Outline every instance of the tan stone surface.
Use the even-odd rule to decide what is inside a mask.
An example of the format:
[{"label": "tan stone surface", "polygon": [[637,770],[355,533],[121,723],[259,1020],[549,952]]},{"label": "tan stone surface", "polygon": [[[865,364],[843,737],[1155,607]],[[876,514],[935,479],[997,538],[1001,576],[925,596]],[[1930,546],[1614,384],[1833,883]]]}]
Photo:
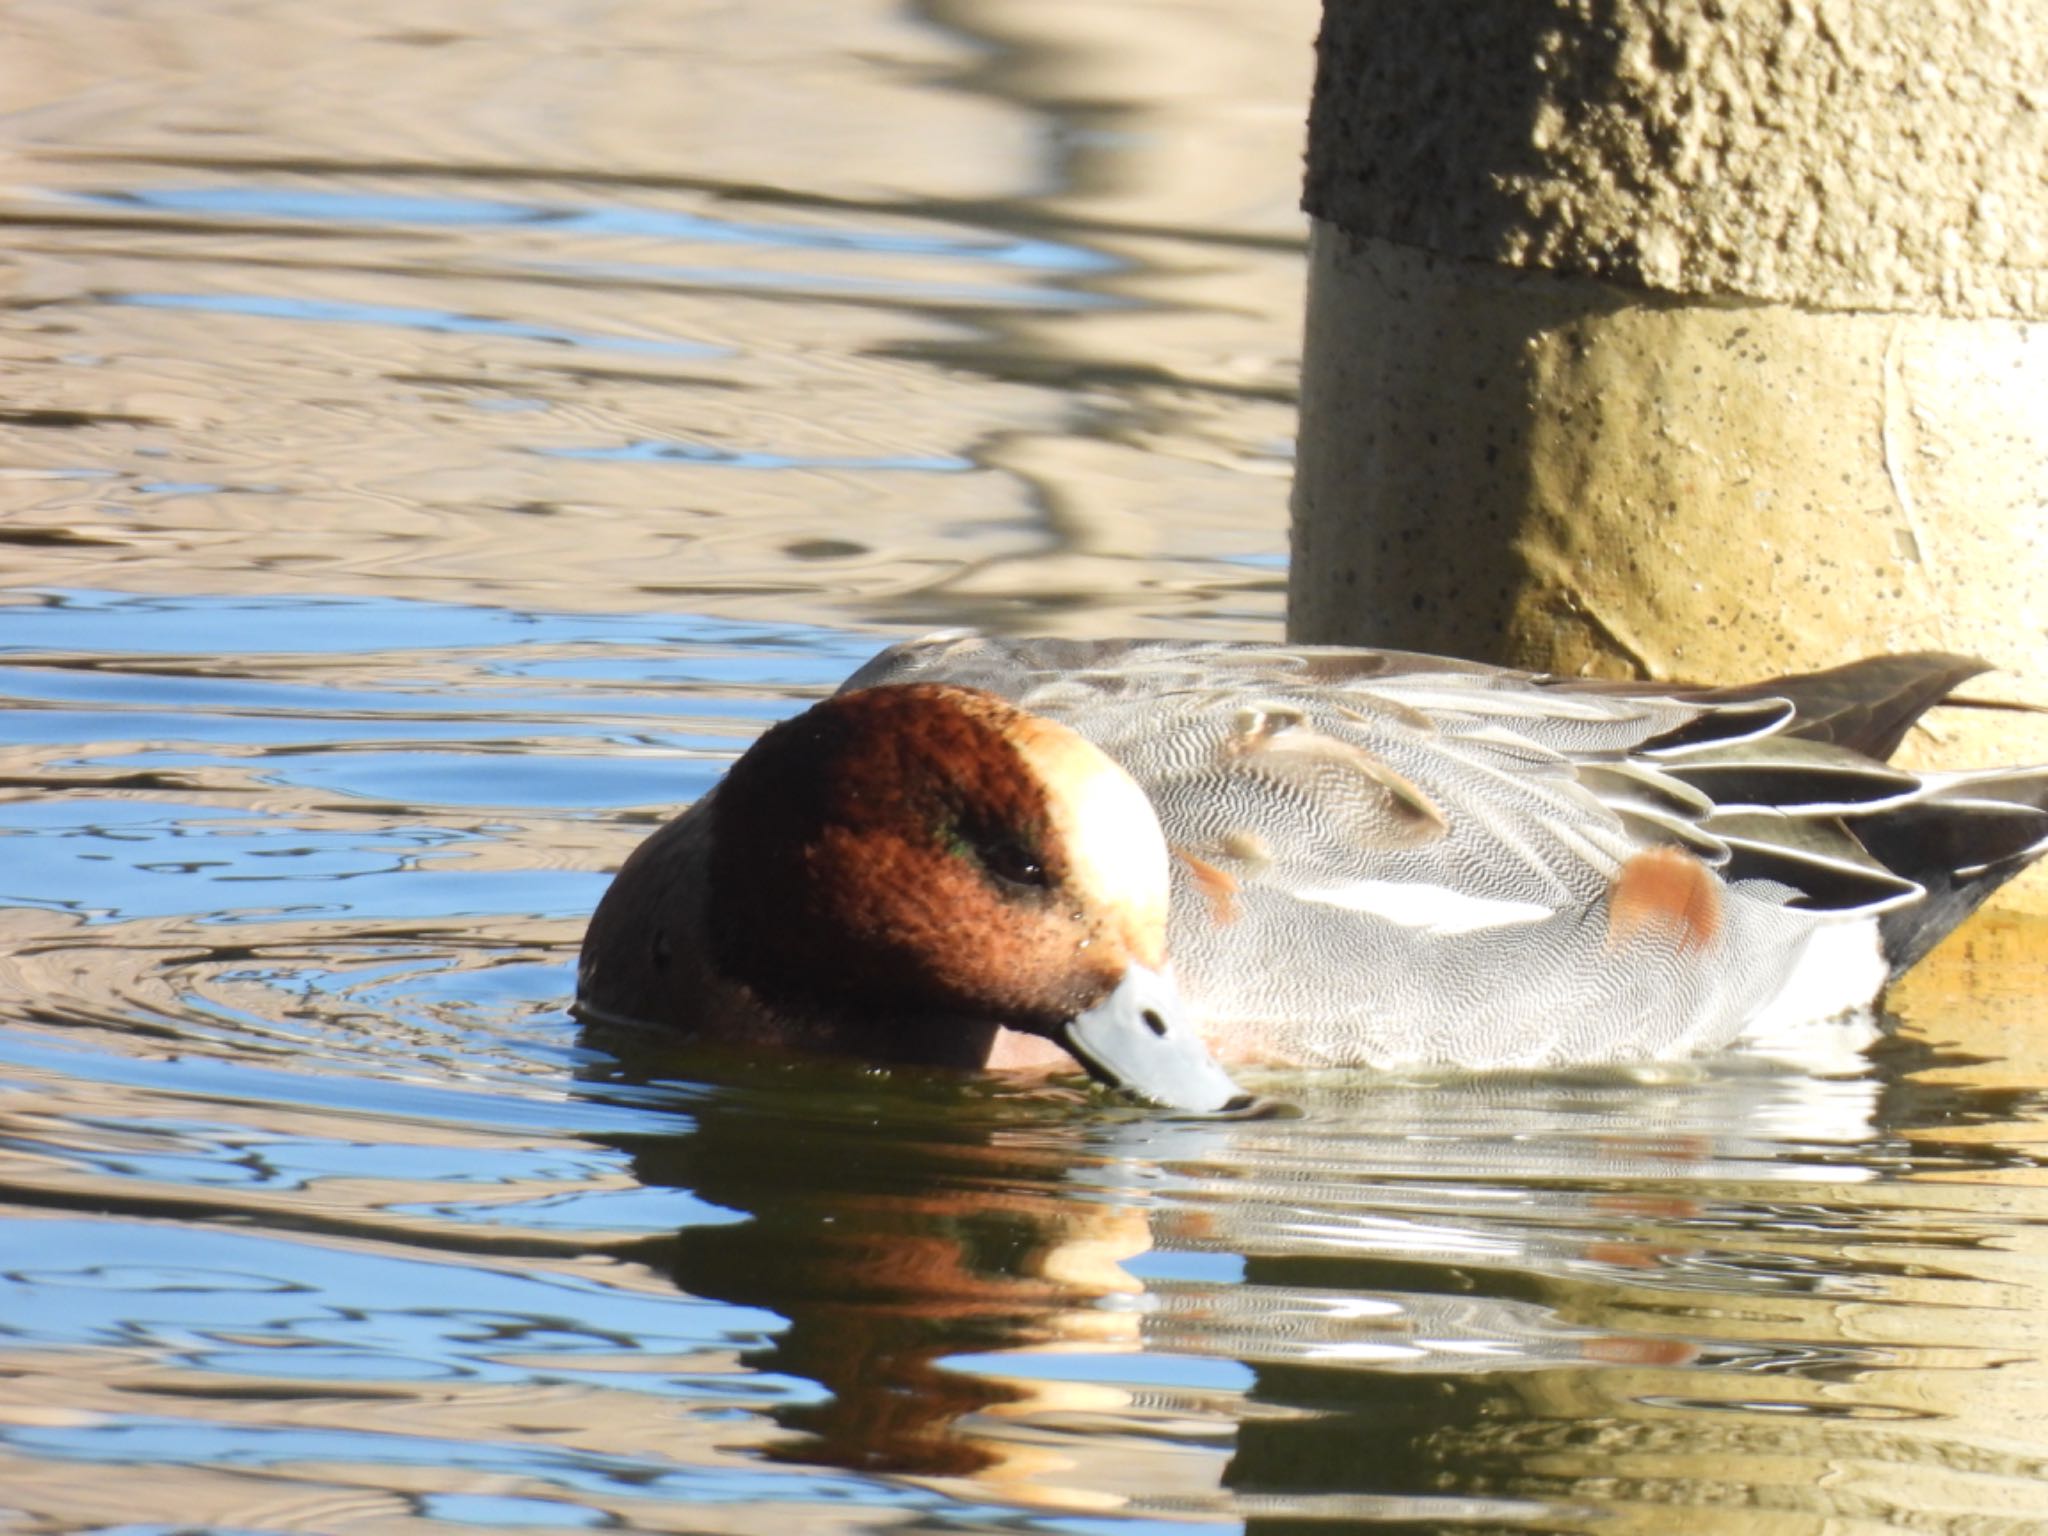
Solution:
[{"label": "tan stone surface", "polygon": [[1309,211],[1348,230],[1451,254],[1697,295],[1736,295],[1812,306],[2040,317],[2048,308],[2048,9],[2044,0],[1925,0],[1879,7],[1838,0],[1704,7],[1681,0],[1473,4],[1423,9],[1382,0],[1330,4],[1311,135]]},{"label": "tan stone surface", "polygon": [[1966,650],[2023,673],[2048,674],[2048,337],[2034,327],[1888,315],[1814,315],[1784,306],[1681,306],[1599,283],[1535,280],[1322,230],[1315,244],[1318,323],[1309,338],[1298,503],[1295,627],[1306,636],[1371,631],[1454,652],[1510,654],[1555,671],[1721,678],[1836,660],[1873,648]]}]

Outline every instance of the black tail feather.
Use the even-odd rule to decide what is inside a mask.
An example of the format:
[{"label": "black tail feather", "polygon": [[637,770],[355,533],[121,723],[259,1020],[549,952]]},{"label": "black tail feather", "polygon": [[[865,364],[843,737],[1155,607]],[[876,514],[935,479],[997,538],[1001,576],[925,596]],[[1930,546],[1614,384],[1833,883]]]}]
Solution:
[{"label": "black tail feather", "polygon": [[1886,761],[1915,722],[1963,682],[1990,669],[1987,663],[1967,656],[1938,652],[1918,652],[1868,658],[1817,672],[1711,691],[1715,699],[1744,700],[1771,697],[1789,699],[1798,711],[1785,734],[1844,747]]},{"label": "black tail feather", "polygon": [[2048,768],[2026,772],[1970,776],[1925,799],[1856,822],[1854,831],[1871,854],[1890,868],[1927,889],[1926,900],[1882,915],[1879,932],[1894,976],[1914,963],[2048,847]]}]

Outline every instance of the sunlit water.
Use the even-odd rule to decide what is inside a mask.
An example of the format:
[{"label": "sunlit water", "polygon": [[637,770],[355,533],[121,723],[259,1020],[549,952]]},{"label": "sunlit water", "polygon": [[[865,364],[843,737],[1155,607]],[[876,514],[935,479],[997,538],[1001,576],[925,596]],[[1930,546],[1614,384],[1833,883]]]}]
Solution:
[{"label": "sunlit water", "polygon": [[1754,1533],[2048,1531],[2048,1344],[2042,931],[1986,925],[1928,968],[1901,1043],[1827,1075],[1729,1061],[1650,1074],[1459,1082],[1274,1081],[1286,1117],[1178,1123],[1085,1092],[612,1055],[565,1015],[581,923],[624,853],[769,722],[823,691],[890,635],[946,622],[1074,633],[1277,634],[1302,237],[1292,198],[1313,6],[1170,5],[335,6],[26,2],[4,16],[0,285],[0,1531],[993,1530],[1115,1536],[1185,1528]]}]

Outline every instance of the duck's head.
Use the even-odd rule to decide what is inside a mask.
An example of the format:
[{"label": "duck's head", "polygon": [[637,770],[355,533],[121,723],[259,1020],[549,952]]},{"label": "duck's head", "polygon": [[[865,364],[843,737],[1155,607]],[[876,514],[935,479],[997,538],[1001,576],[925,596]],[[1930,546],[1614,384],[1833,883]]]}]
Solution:
[{"label": "duck's head", "polygon": [[1074,732],[975,689],[912,683],[840,694],[771,729],[739,761],[712,797],[709,936],[716,964],[772,1007],[796,1017],[836,1020],[837,1042],[879,1060],[980,1064],[1000,1027],[1053,1039],[1098,1078],[1175,1108],[1218,1110],[1243,1098],[1203,1045],[1165,965],[1169,859],[1150,801],[1121,768]]}]

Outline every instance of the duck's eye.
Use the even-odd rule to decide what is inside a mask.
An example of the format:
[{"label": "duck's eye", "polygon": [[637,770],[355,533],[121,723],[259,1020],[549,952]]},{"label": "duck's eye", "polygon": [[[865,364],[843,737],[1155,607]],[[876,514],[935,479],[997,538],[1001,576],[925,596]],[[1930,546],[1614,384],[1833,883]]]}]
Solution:
[{"label": "duck's eye", "polygon": [[1048,893],[1058,884],[1055,874],[1048,870],[1029,828],[1021,828],[1011,821],[956,809],[943,818],[938,829],[939,840],[954,856],[971,862],[995,885],[1012,895]]},{"label": "duck's eye", "polygon": [[1012,826],[992,824],[982,819],[964,815],[951,821],[946,838],[958,853],[972,860],[997,885],[1016,891],[1046,892],[1055,883],[1028,838]]},{"label": "duck's eye", "polygon": [[977,844],[976,851],[985,870],[999,881],[1007,884],[1042,890],[1049,887],[1050,880],[1043,866],[1022,844],[1013,840],[999,839]]}]

